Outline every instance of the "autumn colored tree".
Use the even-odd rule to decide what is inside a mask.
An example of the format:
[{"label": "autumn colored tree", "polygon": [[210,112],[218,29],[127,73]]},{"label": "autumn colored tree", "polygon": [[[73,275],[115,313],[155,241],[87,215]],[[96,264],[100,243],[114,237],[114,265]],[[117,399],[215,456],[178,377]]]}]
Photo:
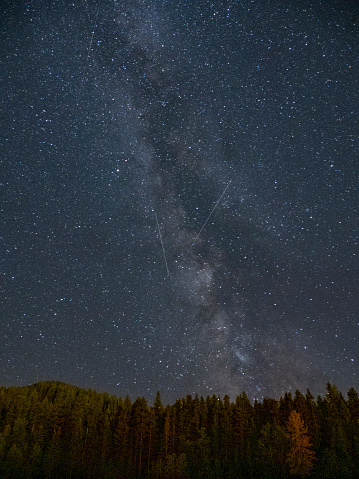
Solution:
[{"label": "autumn colored tree", "polygon": [[311,445],[309,437],[307,433],[307,429],[305,426],[300,414],[294,410],[289,414],[287,429],[287,437],[290,442],[290,449],[287,455],[287,462],[290,467],[290,473],[298,475],[308,475],[312,469],[315,458],[315,452],[311,449]]},{"label": "autumn colored tree", "polygon": [[76,479],[94,479],[100,477],[111,479],[231,479],[257,478],[266,479],[287,479],[289,475],[304,476],[310,474],[312,479],[356,479],[359,475],[359,405],[358,394],[353,388],[349,390],[347,400],[333,385],[327,384],[327,395],[315,399],[308,390],[305,397],[297,390],[294,397],[287,393],[280,400],[265,398],[252,404],[244,392],[233,403],[228,396],[186,397],[178,400],[172,405],[163,406],[159,393],[152,407],[148,407],[145,398],[138,398],[133,404],[129,398],[123,399],[78,388],[60,382],[50,381],[23,387],[0,388],[0,479],[61,479],[65,477]]}]

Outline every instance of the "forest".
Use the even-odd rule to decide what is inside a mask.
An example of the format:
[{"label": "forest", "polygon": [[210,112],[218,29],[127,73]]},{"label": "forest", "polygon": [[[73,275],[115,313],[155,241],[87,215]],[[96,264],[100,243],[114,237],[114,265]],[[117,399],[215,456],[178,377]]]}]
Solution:
[{"label": "forest", "polygon": [[133,478],[176,479],[294,478],[298,477],[325,478],[359,478],[359,395],[352,387],[347,393],[347,400],[334,385],[327,383],[325,395],[314,398],[308,389],[305,395],[297,390],[294,395],[288,392],[278,400],[266,397],[252,403],[244,392],[231,401],[228,396],[220,397],[213,395],[206,398],[188,395],[171,405],[163,405],[159,392],[151,407],[143,397],[131,402],[130,397],[122,398],[53,381],[46,381],[23,387],[0,387],[0,475],[1,479],[36,478],[47,479],[84,478],[129,479]]}]

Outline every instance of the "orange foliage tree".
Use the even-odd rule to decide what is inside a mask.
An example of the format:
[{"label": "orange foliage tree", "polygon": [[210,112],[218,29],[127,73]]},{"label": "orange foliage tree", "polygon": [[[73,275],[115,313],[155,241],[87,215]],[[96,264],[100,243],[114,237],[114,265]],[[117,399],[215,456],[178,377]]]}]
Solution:
[{"label": "orange foliage tree", "polygon": [[313,463],[315,459],[315,453],[311,448],[312,444],[311,443],[305,426],[300,414],[297,411],[293,410],[289,416],[286,435],[290,442],[290,449],[287,455],[287,462],[290,467],[290,474],[305,475],[309,474],[313,466]]}]

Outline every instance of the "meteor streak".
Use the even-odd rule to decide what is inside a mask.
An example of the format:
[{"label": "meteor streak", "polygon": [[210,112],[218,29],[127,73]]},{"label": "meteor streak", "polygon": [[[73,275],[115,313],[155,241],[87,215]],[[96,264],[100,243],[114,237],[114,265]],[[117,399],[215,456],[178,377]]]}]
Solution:
[{"label": "meteor streak", "polygon": [[166,255],[163,243],[162,237],[158,220],[157,213],[155,212],[157,226],[159,234],[161,244],[164,258],[165,263],[167,272],[168,277],[170,274],[167,261]]},{"label": "meteor streak", "polygon": [[224,195],[229,186],[232,181],[231,179],[229,182],[222,193],[220,197],[213,208],[210,213],[200,230],[193,242],[190,249],[190,252],[199,237],[201,233],[205,227],[210,218],[217,207],[219,203]]},{"label": "meteor streak", "polygon": [[99,6],[96,13],[96,15],[94,25],[91,37],[90,42],[88,49],[88,52],[86,62],[89,59],[90,53],[91,48],[95,31],[96,25],[99,10]]}]

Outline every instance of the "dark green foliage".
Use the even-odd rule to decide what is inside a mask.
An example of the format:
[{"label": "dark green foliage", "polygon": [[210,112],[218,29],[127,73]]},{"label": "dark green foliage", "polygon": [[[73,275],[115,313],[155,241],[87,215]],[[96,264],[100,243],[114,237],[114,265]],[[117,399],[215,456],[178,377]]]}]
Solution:
[{"label": "dark green foliage", "polygon": [[123,399],[57,382],[44,382],[21,388],[0,388],[0,478],[5,479],[57,479],[68,478],[81,479],[104,478],[111,479],[152,478],[156,479],[289,478],[291,470],[287,456],[293,448],[293,441],[288,434],[289,420],[293,412],[299,413],[316,459],[310,472],[312,478],[338,478],[349,479],[359,477],[359,396],[353,388],[349,390],[347,401],[334,385],[328,384],[326,395],[315,400],[308,390],[305,396],[297,390],[294,397],[288,392],[278,401],[268,397],[252,405],[245,393],[240,394],[233,403],[228,396],[221,398],[213,395],[206,398],[189,395],[172,405],[163,406],[159,392],[153,406],[149,406],[144,398],[138,398],[132,403],[128,397]]}]

